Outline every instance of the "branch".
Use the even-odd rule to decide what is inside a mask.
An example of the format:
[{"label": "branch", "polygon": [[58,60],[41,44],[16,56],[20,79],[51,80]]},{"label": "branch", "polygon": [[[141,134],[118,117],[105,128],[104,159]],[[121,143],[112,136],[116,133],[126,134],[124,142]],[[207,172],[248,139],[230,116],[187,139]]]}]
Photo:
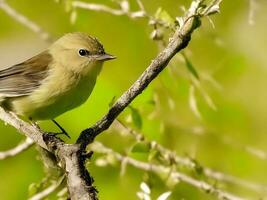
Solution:
[{"label": "branch", "polygon": [[5,0],[0,0],[0,9],[1,9],[8,15],[15,20],[28,28],[39,35],[41,38],[42,39],[48,42],[51,42],[52,38],[49,33],[45,32],[40,26],[26,17],[20,13],[18,12],[7,4]]},{"label": "branch", "polygon": [[158,175],[161,174],[165,174],[169,176],[172,180],[177,181],[182,181],[190,185],[205,191],[206,192],[216,195],[219,199],[234,200],[244,200],[244,198],[236,196],[236,195],[229,193],[217,188],[210,184],[204,181],[200,181],[186,175],[177,171],[173,171],[169,168],[159,165],[144,162],[134,159],[130,157],[124,156],[118,153],[98,142],[95,142],[91,144],[91,149],[96,152],[104,154],[111,155],[117,160],[121,162],[126,162],[134,167],[145,171],[149,171],[153,172]]},{"label": "branch", "polygon": [[[133,12],[132,13],[129,9],[129,5],[128,1],[122,1],[120,4],[120,9],[116,9],[109,7],[105,5],[93,3],[87,3],[79,1],[73,1],[72,4],[73,8],[80,8],[94,11],[110,13],[111,14],[118,16],[126,15],[133,19],[136,18],[141,18],[146,17],[146,14],[142,6],[142,10]],[[141,7],[141,4],[140,5]]]},{"label": "branch", "polygon": [[49,150],[47,146],[43,140],[43,134],[44,132],[39,129],[39,128],[28,123],[24,121],[17,117],[14,113],[8,112],[6,112],[1,106],[0,109],[0,118],[1,120],[17,129],[19,132],[29,138],[30,138],[37,144],[43,148]]},{"label": "branch", "polygon": [[249,0],[249,10],[248,21],[249,25],[254,25],[255,23],[255,14],[258,6],[256,0]]},{"label": "branch", "polygon": [[191,38],[191,35],[196,28],[200,25],[200,16],[194,15],[188,15],[184,23],[181,27],[177,29],[172,38],[171,37],[167,46],[152,62],[149,66],[131,87],[119,98],[109,110],[107,114],[100,120],[96,124],[85,130],[81,134],[77,141],[77,142],[85,146],[92,142],[97,135],[109,128],[112,123],[116,118],[136,97],[143,92],[145,88],[149,85],[168,64],[173,57],[181,50],[187,46]]},{"label": "branch", "polygon": [[138,132],[131,128],[127,126],[122,122],[120,120],[116,119],[114,123],[115,123],[115,127],[116,127],[122,132],[128,132],[128,135],[130,135],[134,137],[136,141],[149,143],[148,144],[150,145],[151,149],[154,149],[158,151],[164,161],[169,162],[173,162],[176,164],[188,167],[188,168],[197,170],[201,169],[204,175],[208,177],[218,181],[222,181],[242,186],[247,188],[258,192],[267,191],[267,186],[262,184],[255,183],[244,180],[237,177],[220,172],[207,167],[202,166],[198,163],[193,161],[192,159],[185,157],[178,156],[176,153],[166,148],[160,144],[155,141],[149,141],[143,136],[145,135],[139,132]]},{"label": "branch", "polygon": [[63,181],[65,177],[64,175],[63,177],[62,177],[56,182],[44,190],[36,194],[29,199],[30,200],[41,200],[48,196],[52,193],[60,186]]},{"label": "branch", "polygon": [[16,128],[19,132],[28,137],[32,139],[38,145],[54,154],[57,157],[61,167],[65,172],[67,177],[68,187],[70,195],[73,200],[97,200],[96,193],[97,193],[95,189],[92,185],[93,182],[88,172],[84,171],[85,167],[80,165],[83,164],[80,159],[84,159],[84,156],[78,145],[72,145],[66,144],[61,140],[50,134],[47,134],[41,130],[37,127],[26,122],[20,119],[14,114],[10,112],[6,112],[3,108],[0,107],[0,119],[6,123]]},{"label": "branch", "polygon": [[0,152],[0,160],[3,160],[9,157],[11,157],[15,156],[31,147],[34,143],[32,139],[28,138],[24,141],[24,142],[16,146],[16,147],[6,151],[2,152]]}]

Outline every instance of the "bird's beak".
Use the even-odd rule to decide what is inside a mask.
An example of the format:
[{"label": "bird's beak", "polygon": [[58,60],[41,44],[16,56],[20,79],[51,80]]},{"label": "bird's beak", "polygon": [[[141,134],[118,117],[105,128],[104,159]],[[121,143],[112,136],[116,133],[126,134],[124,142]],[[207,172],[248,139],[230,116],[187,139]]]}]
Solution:
[{"label": "bird's beak", "polygon": [[111,60],[116,58],[117,57],[106,53],[105,54],[99,55],[96,57],[96,60],[103,61]]}]

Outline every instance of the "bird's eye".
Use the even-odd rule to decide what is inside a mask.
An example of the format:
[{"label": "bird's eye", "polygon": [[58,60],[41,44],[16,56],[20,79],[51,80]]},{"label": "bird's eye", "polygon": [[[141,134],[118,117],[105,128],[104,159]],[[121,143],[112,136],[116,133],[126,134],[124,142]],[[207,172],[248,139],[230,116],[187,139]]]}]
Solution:
[{"label": "bird's eye", "polygon": [[85,49],[80,49],[79,52],[80,57],[81,56],[85,56],[89,55],[89,51]]}]

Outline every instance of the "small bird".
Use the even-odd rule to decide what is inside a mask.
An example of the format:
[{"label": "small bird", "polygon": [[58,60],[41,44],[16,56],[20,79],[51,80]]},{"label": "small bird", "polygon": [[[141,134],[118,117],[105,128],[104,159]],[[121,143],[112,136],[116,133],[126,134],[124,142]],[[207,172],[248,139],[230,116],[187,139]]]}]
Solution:
[{"label": "small bird", "polygon": [[48,49],[37,55],[23,62],[0,71],[0,105],[7,110],[15,113],[20,116],[24,116],[34,121],[51,119],[58,125],[53,119],[59,115],[80,105],[86,101],[90,95],[95,85],[97,77],[101,70],[104,61],[115,59],[115,56],[105,53],[103,46],[97,39],[87,34],[79,32],[66,34],[51,45]]}]

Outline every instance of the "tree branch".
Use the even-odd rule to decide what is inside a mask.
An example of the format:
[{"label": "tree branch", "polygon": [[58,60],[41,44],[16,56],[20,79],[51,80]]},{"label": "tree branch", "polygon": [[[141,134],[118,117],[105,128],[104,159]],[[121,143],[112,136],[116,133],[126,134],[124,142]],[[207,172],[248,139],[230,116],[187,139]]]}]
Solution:
[{"label": "tree branch", "polygon": [[15,156],[31,147],[34,143],[32,139],[28,138],[24,141],[24,142],[16,146],[16,147],[6,151],[0,152],[0,160],[3,160],[9,157],[11,157]]},{"label": "tree branch", "polygon": [[30,198],[28,199],[31,200],[41,200],[48,196],[52,193],[60,186],[63,181],[65,177],[64,176],[62,177],[57,181],[53,184],[49,186],[49,187],[42,191],[36,194]]},{"label": "tree branch", "polygon": [[47,145],[44,143],[43,138],[43,134],[44,132],[37,127],[30,124],[24,121],[17,117],[14,113],[8,112],[6,112],[1,106],[0,108],[0,118],[1,120],[17,129],[20,133],[30,138],[37,144],[43,148],[48,149]]},{"label": "tree branch", "polygon": [[95,143],[91,144],[91,149],[96,152],[104,154],[112,155],[115,159],[121,162],[126,162],[136,168],[146,171],[151,171],[159,175],[165,174],[170,178],[175,181],[182,181],[197,188],[205,191],[212,194],[216,195],[219,199],[234,200],[244,200],[244,198],[240,197],[237,196],[219,189],[208,183],[204,181],[200,181],[190,177],[185,174],[181,173],[177,171],[173,171],[169,168],[159,165],[148,163],[141,161],[125,156],[121,155],[121,154],[116,152],[109,148],[98,142],[93,142]]},{"label": "tree branch", "polygon": [[79,145],[73,144],[66,144],[61,140],[57,138],[51,134],[47,134],[41,130],[37,127],[26,122],[20,119],[14,114],[6,111],[0,107],[0,119],[6,123],[16,128],[19,132],[32,139],[38,145],[54,154],[58,159],[58,161],[61,167],[65,172],[67,177],[68,187],[70,195],[73,200],[97,200],[96,194],[97,192],[92,185],[93,182],[89,174],[86,170],[84,166],[80,166],[85,162],[80,161],[86,158],[86,157],[80,149]]},{"label": "tree branch", "polygon": [[1,9],[8,15],[18,22],[22,24],[34,32],[38,34],[41,38],[42,39],[46,41],[51,42],[52,39],[49,33],[45,32],[39,25],[29,19],[25,16],[21,14],[10,6],[6,2],[5,0],[0,0],[0,9]]},{"label": "tree branch", "polygon": [[121,112],[140,94],[144,91],[144,90],[158,75],[168,64],[173,57],[175,55],[181,50],[187,46],[191,38],[192,32],[200,25],[199,16],[195,15],[189,15],[185,21],[184,25],[178,29],[177,29],[172,38],[170,38],[169,42],[166,48],[160,53],[158,55],[152,62],[149,66],[131,87],[119,98],[109,110],[107,114],[100,120],[94,125],[87,129],[83,131],[77,141],[77,143],[83,144],[85,146],[92,142],[97,135],[109,128],[112,123]]},{"label": "tree branch", "polygon": [[129,5],[128,1],[124,1],[120,2],[120,9],[116,9],[109,7],[105,5],[93,3],[89,3],[78,1],[73,1],[72,4],[73,8],[79,8],[96,11],[110,13],[110,14],[119,16],[126,15],[133,19],[136,18],[142,18],[146,16],[146,14],[144,10],[140,8],[142,10],[138,11],[135,11],[133,12],[129,10]]},{"label": "tree branch", "polygon": [[239,178],[234,176],[217,171],[214,170],[210,168],[202,166],[198,163],[189,158],[185,157],[178,156],[176,153],[166,148],[160,144],[155,141],[147,141],[143,134],[132,129],[125,125],[124,123],[117,119],[116,121],[115,119],[116,125],[115,125],[121,132],[123,131],[127,131],[129,135],[132,135],[135,139],[136,141],[140,141],[149,143],[151,147],[151,149],[154,149],[158,151],[164,161],[170,162],[174,162],[176,164],[183,166],[185,166],[191,169],[197,170],[201,170],[204,175],[217,181],[221,181],[230,183],[238,185],[244,187],[248,189],[253,190],[258,192],[267,191],[267,186],[262,184],[255,183],[245,180]]}]

